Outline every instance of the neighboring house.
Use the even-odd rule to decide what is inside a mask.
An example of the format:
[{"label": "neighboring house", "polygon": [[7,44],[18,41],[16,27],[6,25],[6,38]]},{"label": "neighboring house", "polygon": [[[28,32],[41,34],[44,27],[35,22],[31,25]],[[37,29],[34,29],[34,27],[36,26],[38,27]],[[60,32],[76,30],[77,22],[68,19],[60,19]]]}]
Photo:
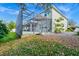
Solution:
[{"label": "neighboring house", "polygon": [[79,32],[79,27],[77,25],[74,31],[75,32]]},{"label": "neighboring house", "polygon": [[11,32],[16,32],[16,29],[12,29]]},{"label": "neighboring house", "polygon": [[49,12],[46,12],[46,11],[39,14],[32,18],[31,21],[28,22],[28,20],[26,24],[23,24],[23,31],[26,32],[56,32],[57,29],[59,32],[65,32],[65,30],[67,30],[68,23],[68,19],[54,6],[50,9],[49,8]]}]

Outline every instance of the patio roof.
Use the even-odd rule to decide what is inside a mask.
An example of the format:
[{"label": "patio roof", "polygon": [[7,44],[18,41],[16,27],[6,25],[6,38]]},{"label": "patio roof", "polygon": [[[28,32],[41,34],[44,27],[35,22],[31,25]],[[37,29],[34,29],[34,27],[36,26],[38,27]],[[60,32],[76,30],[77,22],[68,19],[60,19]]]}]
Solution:
[{"label": "patio roof", "polygon": [[50,17],[44,16],[40,14],[38,15],[36,15],[33,19],[37,21],[38,21],[49,19],[53,19]]}]

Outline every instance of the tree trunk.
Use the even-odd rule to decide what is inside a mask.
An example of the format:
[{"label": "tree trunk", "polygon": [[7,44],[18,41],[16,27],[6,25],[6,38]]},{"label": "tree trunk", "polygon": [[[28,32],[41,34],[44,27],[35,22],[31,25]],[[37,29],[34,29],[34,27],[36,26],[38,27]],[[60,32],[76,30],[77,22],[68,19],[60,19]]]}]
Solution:
[{"label": "tree trunk", "polygon": [[16,36],[17,38],[21,38],[22,33],[22,29],[23,25],[22,26],[23,22],[23,13],[22,9],[20,9],[16,22]]}]

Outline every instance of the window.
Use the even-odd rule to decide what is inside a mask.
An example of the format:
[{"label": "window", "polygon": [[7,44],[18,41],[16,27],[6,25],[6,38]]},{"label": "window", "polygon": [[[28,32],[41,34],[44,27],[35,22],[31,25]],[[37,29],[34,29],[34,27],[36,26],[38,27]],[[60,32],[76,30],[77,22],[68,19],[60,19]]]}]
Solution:
[{"label": "window", "polygon": [[47,14],[44,14],[44,16],[47,16]]}]

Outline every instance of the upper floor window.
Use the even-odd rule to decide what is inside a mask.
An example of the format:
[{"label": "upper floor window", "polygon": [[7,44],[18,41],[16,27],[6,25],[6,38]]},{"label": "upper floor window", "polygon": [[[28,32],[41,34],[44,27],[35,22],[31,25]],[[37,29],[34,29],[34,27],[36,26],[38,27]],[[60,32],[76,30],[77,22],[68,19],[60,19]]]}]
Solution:
[{"label": "upper floor window", "polygon": [[47,14],[44,14],[44,16],[47,16]]}]

